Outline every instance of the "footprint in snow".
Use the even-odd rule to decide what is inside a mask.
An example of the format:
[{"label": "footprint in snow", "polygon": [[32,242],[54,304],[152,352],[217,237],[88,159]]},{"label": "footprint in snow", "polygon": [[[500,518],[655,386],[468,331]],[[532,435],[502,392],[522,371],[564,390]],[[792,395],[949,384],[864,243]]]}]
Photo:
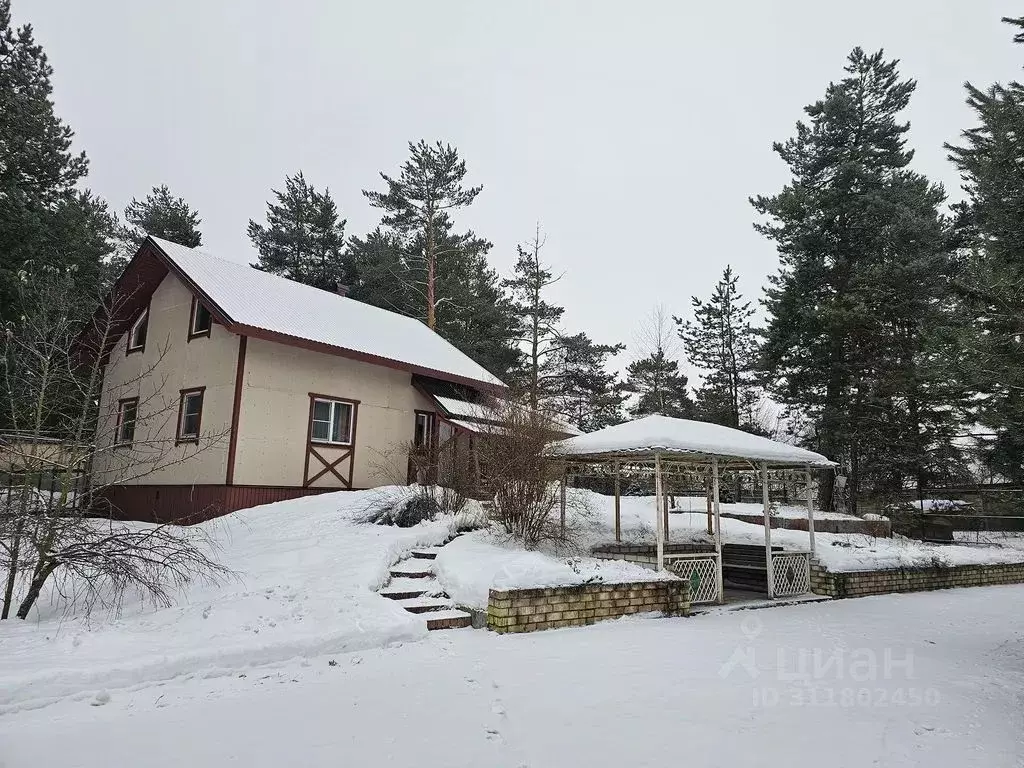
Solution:
[{"label": "footprint in snow", "polygon": [[111,698],[110,694],[105,690],[101,690],[96,695],[94,699],[90,703],[91,706],[102,706],[110,702]]}]

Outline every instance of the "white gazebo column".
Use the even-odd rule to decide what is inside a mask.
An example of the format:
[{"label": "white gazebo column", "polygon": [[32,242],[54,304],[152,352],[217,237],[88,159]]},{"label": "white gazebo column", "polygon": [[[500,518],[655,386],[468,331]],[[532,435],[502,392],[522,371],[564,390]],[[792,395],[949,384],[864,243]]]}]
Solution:
[{"label": "white gazebo column", "polygon": [[657,568],[659,571],[664,570],[664,540],[663,515],[661,507],[662,489],[662,479],[660,454],[655,453],[655,500],[656,534]]},{"label": "white gazebo column", "polygon": [[621,505],[620,482],[620,462],[617,458],[614,463],[614,517],[615,539],[616,543],[621,542]]},{"label": "white gazebo column", "polygon": [[717,600],[720,604],[724,603],[724,586],[720,507],[719,473],[718,460],[716,456],[712,461],[713,483],[714,529],[715,543],[717,558],[716,572],[717,586]]},{"label": "white gazebo column", "polygon": [[762,482],[762,492],[764,523],[767,578],[767,589],[769,598],[774,598],[774,579],[772,559],[771,534],[771,520],[769,494],[768,479],[768,467],[766,462],[762,462],[761,466]]},{"label": "white gazebo column", "polygon": [[568,467],[564,468],[561,478],[559,506],[560,508],[560,533],[562,542],[565,542],[566,528],[566,487]]},{"label": "white gazebo column", "polygon": [[812,558],[815,553],[814,505],[814,498],[812,484],[812,474],[810,465],[806,465],[806,496],[808,519],[809,547]]}]

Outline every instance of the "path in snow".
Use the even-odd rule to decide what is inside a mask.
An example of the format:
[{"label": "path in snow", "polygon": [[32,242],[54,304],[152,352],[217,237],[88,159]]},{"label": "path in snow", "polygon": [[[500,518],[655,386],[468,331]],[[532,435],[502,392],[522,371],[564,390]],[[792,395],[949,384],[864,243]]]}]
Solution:
[{"label": "path in snow", "polygon": [[500,636],[483,632],[432,633],[424,642],[291,663],[227,678],[180,680],[132,693],[116,692],[87,701],[64,701],[42,710],[24,711],[0,717],[0,762],[7,768],[44,764],[105,768],[111,765],[179,766],[371,766],[557,768],[572,766],[864,766],[953,768],[1021,766],[1023,760],[1021,694],[1024,687],[1024,585],[857,599],[682,619],[630,619],[585,628]]}]

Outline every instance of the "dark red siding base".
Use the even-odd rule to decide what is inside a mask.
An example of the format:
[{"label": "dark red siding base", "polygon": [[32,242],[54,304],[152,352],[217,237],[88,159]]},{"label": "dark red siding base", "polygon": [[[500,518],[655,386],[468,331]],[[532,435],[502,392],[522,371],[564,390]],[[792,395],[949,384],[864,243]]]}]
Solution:
[{"label": "dark red siding base", "polygon": [[162,523],[171,522],[187,525],[198,523],[238,510],[269,503],[340,490],[332,488],[301,488],[293,487],[221,485],[118,485],[105,488],[94,501],[94,511],[96,515],[118,519]]}]

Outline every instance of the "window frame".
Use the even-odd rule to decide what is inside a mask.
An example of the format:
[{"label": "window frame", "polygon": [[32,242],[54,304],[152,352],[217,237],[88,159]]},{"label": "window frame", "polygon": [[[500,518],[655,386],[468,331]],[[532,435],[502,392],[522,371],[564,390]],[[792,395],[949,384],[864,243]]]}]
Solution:
[{"label": "window frame", "polygon": [[[150,308],[148,304],[131,324],[128,331],[126,341],[126,356],[131,354],[144,352],[148,335],[148,321],[150,313]],[[136,331],[143,323],[146,328],[146,336],[143,340],[142,344],[135,346],[131,344]]]},{"label": "window frame", "polygon": [[[307,443],[312,446],[326,446],[343,448],[354,446],[355,441],[357,414],[359,402],[358,400],[311,392],[310,397],[309,415],[307,427]],[[346,441],[336,441],[329,438],[323,439],[314,437],[313,428],[315,407],[317,402],[324,402],[331,405],[331,411],[329,420],[328,436],[333,429],[335,409],[336,405],[343,405],[349,407],[348,432]]]},{"label": "window frame", "polygon": [[[187,341],[190,341],[194,339],[210,337],[212,332],[213,318],[212,312],[193,294],[190,312]],[[196,331],[196,324],[199,314],[200,309],[204,310],[207,314],[209,318],[209,326],[201,330]]]},{"label": "window frame", "polygon": [[[114,447],[131,447],[134,442],[134,438],[138,420],[138,409],[139,399],[136,395],[136,397],[122,398],[118,400],[117,413],[114,440]],[[130,439],[126,440],[122,439],[122,431],[125,423],[124,414],[126,407],[130,405],[134,407],[134,415],[132,421],[132,434]]]},{"label": "window frame", "polygon": [[[179,391],[179,407],[175,441],[175,445],[184,444],[198,444],[201,433],[201,426],[205,397],[205,386],[183,389]],[[199,398],[199,408],[197,416],[196,435],[183,435],[184,421],[186,415],[185,406],[187,397],[197,395]]]},{"label": "window frame", "polygon": [[[433,411],[415,410],[414,421],[414,425],[413,444],[414,448],[430,451],[434,450],[439,440],[439,428],[440,424],[437,413]],[[416,439],[417,431],[421,417],[425,417],[429,426],[429,430],[427,434],[427,441],[422,444],[417,444]]]}]

